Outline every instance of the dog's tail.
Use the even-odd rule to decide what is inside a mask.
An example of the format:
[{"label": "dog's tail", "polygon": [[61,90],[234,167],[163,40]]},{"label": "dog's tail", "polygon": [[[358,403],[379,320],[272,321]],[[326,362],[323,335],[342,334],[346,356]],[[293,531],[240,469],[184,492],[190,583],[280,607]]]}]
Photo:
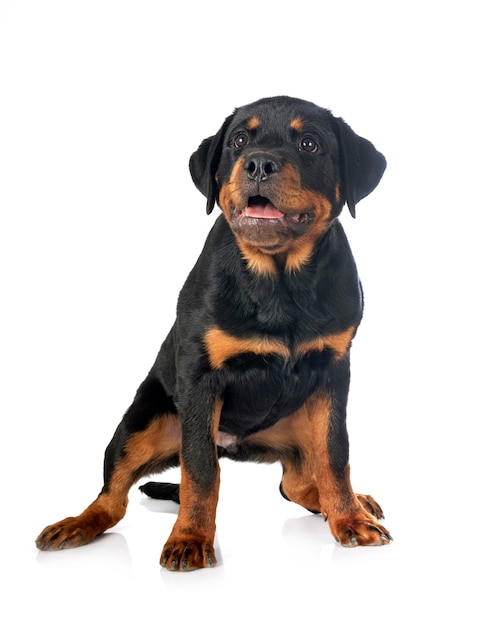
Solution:
[{"label": "dog's tail", "polygon": [[170,500],[180,505],[180,496],[179,498],[180,488],[179,484],[155,482],[149,482],[140,486],[139,489],[146,495],[155,499]]}]

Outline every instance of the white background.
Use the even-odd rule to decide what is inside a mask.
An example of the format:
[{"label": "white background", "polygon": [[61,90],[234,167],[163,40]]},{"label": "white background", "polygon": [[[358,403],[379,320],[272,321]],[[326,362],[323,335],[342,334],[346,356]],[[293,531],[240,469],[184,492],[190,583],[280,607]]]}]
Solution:
[{"label": "white background", "polygon": [[[489,299],[489,9],[484,1],[385,1],[182,2],[107,0],[0,0],[0,184],[2,496],[2,601],[3,623],[140,623],[297,624],[301,623],[392,624],[489,623]],[[194,187],[187,169],[188,157],[234,108],[261,97],[281,94],[301,97],[333,110],[386,155],[389,167],[378,189],[357,206],[358,219],[343,216],[366,292],[366,315],[354,344],[349,421],[353,486],[358,492],[372,493],[383,506],[394,541],[389,547],[346,549],[336,546],[322,520],[283,500],[278,492],[280,467],[223,463],[217,537],[218,568],[181,575],[162,571],[157,560],[175,519],[174,505],[149,502],[132,489],[128,515],[113,531],[87,547],[60,553],[37,553],[33,540],[46,524],[81,511],[100,491],[103,451],[173,321],[177,294],[215,217],[205,215],[205,200]]]}]

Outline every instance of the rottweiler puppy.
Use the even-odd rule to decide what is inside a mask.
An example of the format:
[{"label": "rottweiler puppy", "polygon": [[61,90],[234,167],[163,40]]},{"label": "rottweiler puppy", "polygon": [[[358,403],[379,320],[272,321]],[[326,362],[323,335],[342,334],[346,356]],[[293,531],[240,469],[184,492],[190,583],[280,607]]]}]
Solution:
[{"label": "rottweiler puppy", "polygon": [[350,347],[363,313],[363,297],[355,262],[338,217],[345,203],[354,218],[356,204],[378,185],[386,166],[385,158],[369,141],[357,135],[341,118],[307,101],[284,96],[266,98],[234,110],[215,135],[204,140],[190,159],[190,172],[195,185],[206,197],[208,214],[216,203],[221,209],[199,257],[180,293],[175,321],[149,373],[124,416],[105,452],[103,488],[96,500],[77,517],[69,517],[44,529],[35,542],[40,550],[56,550],[84,545],[117,523],[125,516],[129,488],[143,477],[180,465],[181,485],[151,482],[139,488],[148,495],[180,502],[178,517],[159,560],[166,569],[182,571],[215,566],[214,538],[221,456],[242,461],[280,462],[283,470],[280,492],[287,499],[324,516],[335,539],[344,546],[370,546],[388,544],[392,536],[379,522],[383,512],[372,496],[355,494],[350,481],[346,411],[350,374]]}]

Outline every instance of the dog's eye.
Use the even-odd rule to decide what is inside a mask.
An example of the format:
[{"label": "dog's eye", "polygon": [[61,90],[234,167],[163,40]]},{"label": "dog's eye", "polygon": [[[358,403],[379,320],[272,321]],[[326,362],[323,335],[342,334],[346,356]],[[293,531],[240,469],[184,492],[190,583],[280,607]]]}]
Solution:
[{"label": "dog's eye", "polygon": [[234,137],[233,144],[235,148],[242,148],[248,145],[249,141],[249,137],[247,133],[243,131],[241,131]]},{"label": "dog's eye", "polygon": [[299,149],[307,152],[314,153],[318,151],[318,145],[315,140],[311,137],[305,136],[307,137],[302,138],[299,145]]}]

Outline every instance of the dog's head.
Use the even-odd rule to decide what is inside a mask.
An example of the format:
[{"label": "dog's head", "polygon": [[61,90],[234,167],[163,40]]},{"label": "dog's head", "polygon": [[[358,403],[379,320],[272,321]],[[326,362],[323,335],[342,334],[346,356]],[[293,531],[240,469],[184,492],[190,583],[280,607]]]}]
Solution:
[{"label": "dog's head", "polygon": [[341,118],[334,117],[331,112],[306,101],[283,96],[263,99],[239,108],[227,118],[216,135],[204,140],[190,160],[191,175],[197,187],[207,198],[207,213],[212,212],[215,202],[219,205],[250,265],[263,268],[262,258],[283,255],[290,269],[297,269],[308,260],[316,240],[340,213],[345,202],[354,218],[356,204],[376,187],[385,169],[385,159],[369,141],[355,134]]}]

